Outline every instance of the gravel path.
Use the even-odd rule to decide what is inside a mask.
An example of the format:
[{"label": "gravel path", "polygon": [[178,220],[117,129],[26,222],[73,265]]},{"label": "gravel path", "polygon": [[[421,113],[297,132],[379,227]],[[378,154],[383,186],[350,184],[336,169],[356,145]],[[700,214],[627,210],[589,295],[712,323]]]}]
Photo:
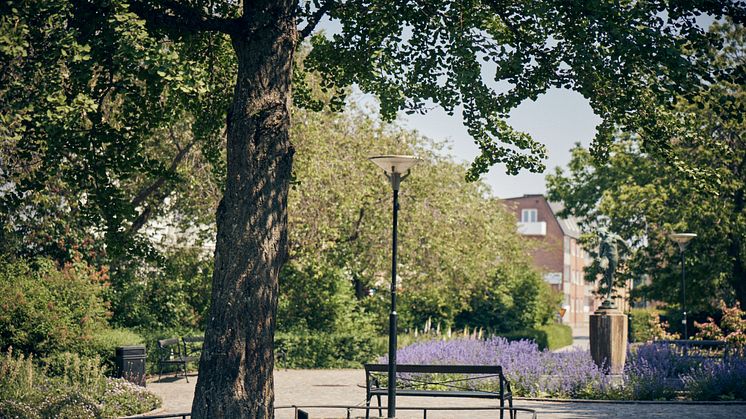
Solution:
[{"label": "gravel path", "polygon": [[[558,402],[523,400],[516,400],[513,405],[537,410],[539,419],[609,418],[630,418],[634,419],[653,418],[687,419],[692,418],[733,419],[746,418],[746,404],[695,404],[673,403],[614,403]],[[276,370],[275,378],[276,406],[303,405],[364,405],[365,393],[364,385],[365,375],[363,370]],[[197,377],[191,375],[189,384],[183,379],[164,378],[161,382],[148,382],[148,389],[162,397],[164,404],[159,413],[179,413],[189,411]],[[495,401],[475,399],[436,399],[399,397],[396,406],[495,406]],[[458,415],[454,412],[442,412],[438,413],[430,411],[427,418],[495,418],[495,412],[471,412]],[[313,418],[345,417],[345,410],[307,409]],[[293,409],[277,410],[277,418],[293,418]],[[422,418],[419,414],[398,410],[397,418]],[[525,415],[518,415],[518,419],[531,418]]]}]

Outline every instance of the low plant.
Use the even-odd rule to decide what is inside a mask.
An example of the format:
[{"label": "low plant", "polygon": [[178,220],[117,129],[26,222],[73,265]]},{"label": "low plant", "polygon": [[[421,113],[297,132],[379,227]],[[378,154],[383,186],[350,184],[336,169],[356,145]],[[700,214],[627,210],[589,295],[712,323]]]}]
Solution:
[{"label": "low plant", "polygon": [[[596,399],[664,400],[683,398],[697,400],[746,400],[746,388],[742,384],[746,379],[746,360],[742,357],[705,357],[698,355],[689,355],[668,344],[654,343],[642,345],[629,352],[623,375],[614,380],[594,364],[588,351],[581,350],[557,353],[539,349],[537,344],[528,340],[510,341],[501,337],[478,339],[472,337],[455,339],[450,341],[436,340],[415,343],[399,350],[397,354],[397,362],[404,364],[451,364],[474,365],[500,365],[509,381],[515,396]],[[475,389],[493,391],[497,384],[496,379],[488,380],[474,380]],[[378,360],[385,363],[388,358],[382,357]]]},{"label": "low plant", "polygon": [[[486,339],[463,338],[446,341],[441,340],[417,343],[397,351],[397,362],[409,364],[452,364],[475,365],[502,365],[506,377],[511,383],[514,395],[536,397],[576,397],[596,395],[606,385],[605,376],[585,352],[554,353],[540,350],[536,343],[528,340],[510,341],[503,337],[494,336]],[[493,380],[474,380],[482,388],[493,387],[497,384]],[[381,357],[380,362],[387,362],[387,357]]]},{"label": "low plant", "polygon": [[61,351],[78,351],[84,349],[95,334],[107,328],[108,308],[103,296],[108,277],[107,270],[97,270],[79,260],[59,266],[47,258],[30,261],[19,260],[11,262],[0,262],[0,350],[5,350],[11,346],[24,352],[44,356]]},{"label": "low plant", "polygon": [[724,301],[720,301],[720,308],[722,312],[722,317],[719,325],[712,317],[708,317],[708,321],[704,323],[693,322],[698,331],[693,339],[702,340],[714,340],[727,342],[730,346],[738,351],[743,351],[746,346],[746,313],[740,307],[737,301],[733,307],[727,307]]},{"label": "low plant", "polygon": [[572,344],[572,330],[570,326],[558,324],[549,324],[530,329],[525,329],[507,333],[499,334],[511,341],[520,340],[531,340],[537,343],[541,350],[547,349],[552,350],[558,349]]},{"label": "low plant", "polygon": [[75,354],[61,354],[56,358],[54,367],[50,369],[35,365],[32,357],[14,353],[12,349],[0,355],[0,418],[71,418],[79,419],[126,416],[146,412],[160,406],[161,402],[159,398],[145,389],[123,380],[106,377],[97,358],[82,358]]},{"label": "low plant", "polygon": [[731,358],[720,362],[706,361],[699,368],[693,369],[688,373],[682,375],[683,384],[685,389],[694,400],[746,400],[746,361],[742,358]]}]

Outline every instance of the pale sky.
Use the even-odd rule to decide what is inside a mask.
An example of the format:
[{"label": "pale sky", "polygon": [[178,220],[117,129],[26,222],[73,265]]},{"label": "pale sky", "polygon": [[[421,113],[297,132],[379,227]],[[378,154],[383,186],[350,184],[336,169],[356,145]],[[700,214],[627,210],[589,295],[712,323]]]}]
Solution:
[{"label": "pale sky", "polygon": [[[577,93],[562,89],[552,89],[534,101],[527,100],[511,113],[509,121],[515,129],[529,133],[533,138],[547,146],[548,154],[545,173],[552,171],[558,166],[565,167],[570,160],[570,150],[577,141],[588,147],[595,134],[595,128],[602,120],[592,112],[587,100]],[[427,115],[401,115],[400,119],[406,127],[413,129],[430,138],[449,142],[452,146],[452,152],[458,160],[471,162],[478,153],[478,149],[464,127],[460,113],[450,117],[441,108],[431,110]],[[495,196],[505,198],[545,192],[545,174],[536,174],[525,171],[515,176],[506,175],[504,165],[496,165],[482,178],[490,185]]]}]

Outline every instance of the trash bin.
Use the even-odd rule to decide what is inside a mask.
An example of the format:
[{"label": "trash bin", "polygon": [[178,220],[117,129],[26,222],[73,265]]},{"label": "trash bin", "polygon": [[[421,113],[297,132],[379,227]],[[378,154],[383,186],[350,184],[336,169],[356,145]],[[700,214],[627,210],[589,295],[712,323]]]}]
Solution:
[{"label": "trash bin", "polygon": [[116,377],[125,379],[131,382],[144,387],[146,384],[146,370],[145,366],[146,358],[146,350],[144,345],[137,345],[135,346],[125,346],[116,348]]}]

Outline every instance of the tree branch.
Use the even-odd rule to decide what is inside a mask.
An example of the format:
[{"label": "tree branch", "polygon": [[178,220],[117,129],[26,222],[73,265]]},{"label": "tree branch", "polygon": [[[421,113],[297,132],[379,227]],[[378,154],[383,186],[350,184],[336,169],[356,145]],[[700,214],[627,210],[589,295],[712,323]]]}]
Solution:
[{"label": "tree branch", "polygon": [[309,36],[318,24],[323,17],[330,9],[333,3],[333,0],[327,0],[320,8],[315,11],[312,15],[308,17],[306,26],[300,31],[300,39],[302,40]]},{"label": "tree branch", "polygon": [[[165,175],[162,175],[155,180],[152,184],[143,189],[132,199],[131,203],[133,207],[137,207],[145,201],[149,197],[163,186],[167,179]],[[175,172],[178,166],[197,141],[192,141],[179,151],[172,161],[168,169],[169,174]]]},{"label": "tree branch", "polygon": [[227,18],[205,15],[202,11],[174,0],[162,0],[154,4],[147,0],[133,0],[130,4],[130,9],[149,24],[160,29],[171,30],[184,34],[190,34],[205,31],[218,32],[233,35],[241,31],[243,20],[236,18]]}]

